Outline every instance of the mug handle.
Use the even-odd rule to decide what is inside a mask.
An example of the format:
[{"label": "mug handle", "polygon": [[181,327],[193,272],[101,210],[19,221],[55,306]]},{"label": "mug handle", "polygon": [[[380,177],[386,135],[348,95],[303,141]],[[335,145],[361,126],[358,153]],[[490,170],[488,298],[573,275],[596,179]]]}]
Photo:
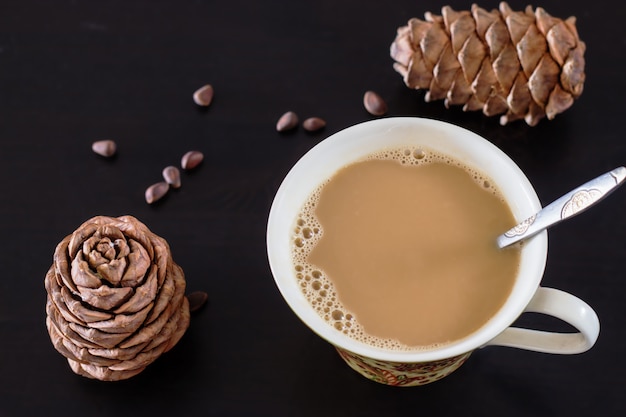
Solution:
[{"label": "mug handle", "polygon": [[599,334],[599,320],[594,310],[586,303],[580,299],[564,291],[540,286],[523,312],[536,312],[556,317],[575,327],[580,332],[572,333],[559,333],[526,329],[514,327],[509,327],[485,345],[492,345],[514,347],[539,352],[561,354],[573,354],[585,352],[595,344]]}]

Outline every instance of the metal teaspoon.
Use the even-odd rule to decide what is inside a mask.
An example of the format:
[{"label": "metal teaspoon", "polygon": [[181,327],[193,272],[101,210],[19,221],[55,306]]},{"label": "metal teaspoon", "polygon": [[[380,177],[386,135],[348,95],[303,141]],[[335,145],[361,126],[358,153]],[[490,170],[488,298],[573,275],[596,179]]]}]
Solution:
[{"label": "metal teaspoon", "polygon": [[620,186],[626,177],[626,168],[622,166],[598,177],[576,188],[545,207],[534,215],[515,226],[497,238],[497,244],[500,249],[524,239],[528,238],[553,225],[578,214],[587,209],[607,196],[619,186]]}]

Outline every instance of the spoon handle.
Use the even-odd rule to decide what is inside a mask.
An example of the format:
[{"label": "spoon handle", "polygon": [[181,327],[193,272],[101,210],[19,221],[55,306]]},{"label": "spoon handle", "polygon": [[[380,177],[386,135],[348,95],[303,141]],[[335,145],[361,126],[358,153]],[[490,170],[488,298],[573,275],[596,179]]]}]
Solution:
[{"label": "spoon handle", "polygon": [[534,235],[552,225],[579,214],[607,196],[619,186],[626,177],[626,168],[622,166],[598,177],[576,188],[545,207],[537,213],[509,230],[497,238],[497,244],[500,249]]}]

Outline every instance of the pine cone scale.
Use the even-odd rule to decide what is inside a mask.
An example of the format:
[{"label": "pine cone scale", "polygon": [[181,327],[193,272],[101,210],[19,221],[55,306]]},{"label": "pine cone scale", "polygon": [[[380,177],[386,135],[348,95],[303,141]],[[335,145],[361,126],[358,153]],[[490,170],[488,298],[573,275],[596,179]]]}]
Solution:
[{"label": "pine cone scale", "polygon": [[398,42],[391,45],[390,55],[398,62],[393,65],[400,65],[405,67],[409,66],[409,64],[413,56],[413,51],[412,53],[408,32],[411,30],[409,25],[398,28],[396,38]]},{"label": "pine cone scale", "polygon": [[572,91],[574,96],[576,97],[582,94],[585,78],[585,74],[583,70],[585,65],[584,54],[584,47],[577,46],[577,48],[571,51],[566,62],[565,63],[562,70],[560,81],[565,91]]},{"label": "pine cone scale", "polygon": [[414,58],[411,62],[411,71],[408,73],[407,78],[409,81],[419,88],[428,89],[430,86],[433,78],[432,71],[426,68],[425,60],[421,59],[421,51],[415,54]]},{"label": "pine cone scale", "polygon": [[125,349],[143,343],[148,342],[163,329],[168,320],[168,315],[171,314],[171,309],[172,308],[168,307],[163,314],[162,314],[155,320],[149,324],[143,327],[142,332],[138,333],[119,344],[119,347]]},{"label": "pine cone scale", "polygon": [[104,332],[94,328],[83,326],[77,323],[69,322],[69,327],[83,339],[96,345],[106,348],[111,348],[115,347],[133,334],[131,333],[112,333]]},{"label": "pine cone scale", "polygon": [[434,76],[438,81],[440,87],[446,90],[450,88],[456,77],[456,75],[461,66],[455,57],[451,49],[451,45],[447,45],[440,57],[433,71]]},{"label": "pine cone scale", "polygon": [[525,35],[532,24],[534,20],[532,16],[524,15],[517,13],[511,13],[505,20],[506,25],[509,33],[510,34],[510,38],[513,44],[518,44]]},{"label": "pine cone scale", "polygon": [[123,304],[116,308],[117,305],[112,307],[115,314],[124,314],[137,312],[142,309],[152,301],[149,301],[155,299],[157,294],[157,285],[156,272],[153,267],[153,272],[151,272],[149,277],[144,284],[136,288],[134,294]]},{"label": "pine cone scale", "polygon": [[426,63],[426,66],[432,71],[439,59],[441,52],[449,41],[449,39],[446,33],[439,25],[433,24],[422,39],[420,45],[422,56]]},{"label": "pine cone scale", "polygon": [[153,306],[154,303],[149,303],[144,309],[132,314],[117,314],[114,318],[107,320],[89,323],[90,328],[101,330],[106,333],[121,334],[132,334],[142,325]]},{"label": "pine cone scale", "polygon": [[502,96],[498,95],[492,95],[486,102],[484,107],[484,111],[485,115],[489,116],[493,116],[502,113],[506,111],[508,107],[506,101]]},{"label": "pine cone scale", "polygon": [[132,295],[132,288],[127,287],[121,288],[112,288],[107,286],[103,286],[96,288],[85,287],[77,285],[81,300],[96,309],[108,311],[115,309],[117,306],[121,305],[129,299]]},{"label": "pine cone scale", "polygon": [[[500,55],[502,51],[506,48],[510,49],[512,45],[506,25],[501,20],[497,20],[491,24],[485,32],[484,39],[490,51],[492,61],[495,61]],[[516,55],[515,49],[512,50]]]},{"label": "pine cone scale", "polygon": [[557,85],[555,89],[551,92],[549,100],[545,110],[546,114],[549,119],[553,118],[555,115],[563,111],[563,109],[569,108],[573,104],[573,100],[572,96],[565,91],[559,86]]},{"label": "pine cone scale", "polygon": [[118,361],[123,361],[132,359],[138,355],[147,345],[149,343],[145,343],[131,347],[126,349],[118,348],[107,349],[101,348],[89,348],[89,351],[92,355],[103,358],[114,359]]},{"label": "pine cone scale", "polygon": [[75,317],[82,323],[93,323],[110,320],[113,316],[112,314],[96,310],[85,308],[81,302],[73,298],[68,289],[64,286],[61,290],[61,295],[69,311]]},{"label": "pine cone scale", "polygon": [[138,369],[143,369],[149,364],[157,357],[161,355],[165,351],[165,347],[166,346],[162,345],[155,348],[145,351],[141,352],[132,359],[127,360],[108,365],[108,369],[112,371],[132,371]]},{"label": "pine cone scale", "polygon": [[[70,272],[71,279],[72,287],[66,284],[68,288],[72,289],[73,292],[80,292],[78,289],[79,286],[95,289],[101,287],[101,281],[97,274],[92,271],[88,266],[88,264],[82,257],[82,253],[79,252],[72,262]],[[62,278],[66,273],[61,273]]]},{"label": "pine cone scale", "polygon": [[470,82],[475,79],[481,67],[483,60],[487,54],[486,53],[485,46],[476,35],[473,35],[468,38],[459,52],[458,57],[461,67],[466,78]]},{"label": "pine cone scale", "polygon": [[472,95],[471,89],[465,77],[461,71],[457,71],[455,79],[447,95],[445,103],[446,107],[448,107],[451,105],[461,105],[465,103],[469,100]]},{"label": "pine cone scale", "polygon": [[567,28],[564,22],[558,23],[560,24],[555,25],[548,31],[546,36],[552,57],[555,59],[559,66],[563,66],[572,49],[576,48],[576,39],[572,33]]},{"label": "pine cone scale", "polygon": [[528,88],[528,81],[523,73],[519,73],[515,80],[513,85],[507,98],[507,104],[513,114],[519,115],[524,113],[529,107],[532,100],[530,92]]},{"label": "pine cone scale", "polygon": [[484,108],[484,102],[480,101],[473,93],[463,107],[464,112],[465,111],[475,111],[480,110]]},{"label": "pine cone scale", "polygon": [[523,70],[526,76],[530,78],[534,70],[544,55],[547,48],[547,42],[535,26],[531,26],[517,44],[517,53]]},{"label": "pine cone scale", "polygon": [[548,103],[550,94],[557,84],[560,70],[555,61],[548,55],[544,55],[541,59],[535,70],[529,78],[528,85],[533,100],[537,103]]},{"label": "pine cone scale", "polygon": [[[478,35],[482,40],[486,40],[487,32],[495,25],[497,26],[502,23],[498,14],[496,11],[489,12],[479,7],[474,3],[471,8],[471,13],[476,26],[476,31]],[[504,28],[505,32],[507,30]]]},{"label": "pine cone scale", "polygon": [[452,9],[444,7],[442,11],[444,18],[444,22],[448,22],[443,30],[445,31],[445,27],[450,27],[450,37],[454,53],[457,54],[461,51],[467,41],[471,36],[475,35],[476,27],[471,15],[467,12],[462,14],[454,12],[456,17],[447,19],[444,17],[452,13]]},{"label": "pine cone scale", "polygon": [[510,92],[517,76],[520,64],[515,49],[512,44],[507,44],[501,51],[501,52],[493,62],[493,68],[497,79],[504,92]]}]

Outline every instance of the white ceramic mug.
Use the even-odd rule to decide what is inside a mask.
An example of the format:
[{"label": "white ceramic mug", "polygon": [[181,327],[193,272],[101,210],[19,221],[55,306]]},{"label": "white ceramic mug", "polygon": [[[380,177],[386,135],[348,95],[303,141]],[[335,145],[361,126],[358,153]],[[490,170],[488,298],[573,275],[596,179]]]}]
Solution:
[{"label": "white ceramic mug", "polygon": [[[489,177],[501,192],[517,220],[522,221],[542,208],[535,191],[525,175],[510,158],[490,142],[467,130],[448,123],[427,119],[406,117],[377,119],[347,128],[327,138],[314,147],[297,162],[285,178],[276,194],[269,216],[267,231],[267,247],[270,266],[276,283],[285,300],[298,317],[317,334],[335,346],[342,357],[351,367],[365,376],[378,382],[401,386],[422,385],[442,378],[458,368],[475,349],[490,345],[500,345],[550,353],[571,354],[584,352],[593,346],[599,334],[599,322],[596,314],[588,304],[569,293],[540,286],[547,255],[547,235],[545,231],[525,241],[522,250],[519,272],[510,295],[500,310],[481,328],[466,338],[435,349],[412,351],[385,350],[355,340],[337,330],[327,322],[312,308],[299,287],[292,257],[293,232],[298,214],[313,190],[343,167],[382,149],[396,149],[408,146],[420,146],[449,155]],[[558,333],[510,327],[523,312],[537,312],[556,317],[572,325],[579,331],[572,333]]]}]

